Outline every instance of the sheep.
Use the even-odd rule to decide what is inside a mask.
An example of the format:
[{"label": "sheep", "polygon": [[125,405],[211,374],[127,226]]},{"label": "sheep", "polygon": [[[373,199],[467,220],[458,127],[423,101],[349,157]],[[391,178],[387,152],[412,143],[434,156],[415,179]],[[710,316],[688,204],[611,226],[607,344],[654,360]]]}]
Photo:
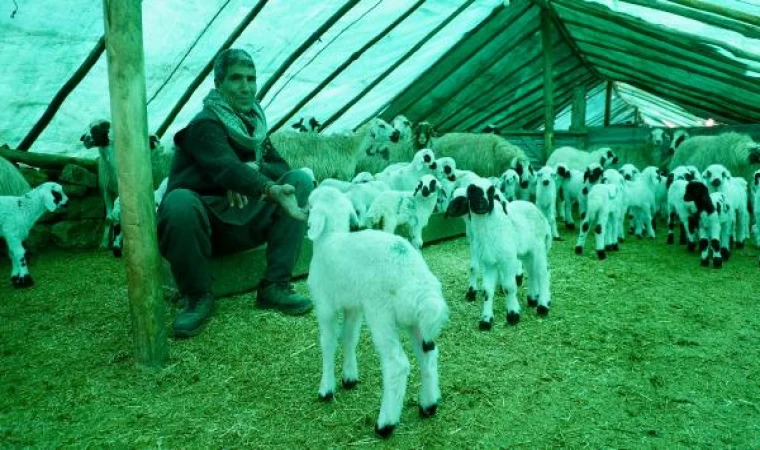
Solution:
[{"label": "sheep", "polygon": [[535,204],[545,216],[551,228],[551,232],[554,239],[558,240],[560,236],[557,229],[556,208],[557,194],[556,179],[557,175],[554,168],[550,166],[544,166],[537,172],[536,187],[536,197]]},{"label": "sheep", "polygon": [[606,259],[606,250],[616,250],[618,245],[618,234],[615,226],[619,221],[619,210],[617,206],[622,195],[622,187],[618,184],[608,184],[604,183],[592,186],[588,194],[587,213],[582,221],[578,238],[576,242],[575,253],[582,256],[587,235],[592,224],[594,225],[595,239],[595,247],[598,259],[602,260]]},{"label": "sheep", "polygon": [[0,196],[20,196],[30,191],[31,189],[30,185],[15,165],[0,156]]},{"label": "sheep", "polygon": [[548,315],[551,300],[548,255],[552,242],[551,229],[545,217],[534,204],[520,200],[509,203],[501,200],[495,187],[483,179],[477,179],[467,186],[465,196],[459,188],[455,193],[446,215],[454,217],[468,215],[472,257],[478,262],[474,265],[482,274],[486,297],[479,326],[480,330],[491,330],[493,323],[493,300],[497,283],[501,286],[507,298],[507,324],[516,325],[520,318],[520,308],[516,294],[518,282],[524,265],[528,278],[528,306],[537,307],[537,314],[542,317]]},{"label": "sheep", "polygon": [[342,384],[345,389],[352,389],[357,385],[359,378],[356,350],[359,339],[363,315],[369,327],[374,345],[381,361],[383,381],[383,392],[379,415],[375,423],[375,433],[384,438],[389,437],[400,420],[410,366],[398,335],[399,328],[407,331],[421,370],[421,386],[418,402],[420,415],[424,418],[434,415],[441,397],[437,365],[439,351],[435,341],[448,318],[448,308],[443,296],[441,283],[430,271],[420,253],[401,237],[374,230],[349,232],[353,208],[340,192],[330,187],[314,189],[309,199],[308,237],[314,244],[307,282],[314,304],[320,332],[320,344],[322,351],[322,374],[318,394],[321,401],[333,400],[336,391],[335,360],[339,314],[343,314],[343,357]]},{"label": "sheep", "polygon": [[758,167],[753,167],[750,156],[755,152],[760,151],[760,144],[752,140],[749,135],[732,132],[728,132],[715,136],[697,136],[687,139],[677,148],[669,166],[670,171],[681,165],[695,165],[699,171],[705,171],[710,164],[721,164],[734,176],[739,176],[749,180],[753,173]]},{"label": "sheep", "polygon": [[391,124],[395,130],[399,131],[399,141],[412,142],[413,138],[413,125],[409,119],[402,115],[398,115],[392,120]]},{"label": "sheep", "polygon": [[430,174],[434,174],[437,168],[437,163],[433,151],[429,149],[422,149],[416,152],[411,162],[407,163],[399,163],[388,167],[382,172],[376,175],[376,180],[385,182],[391,189],[398,190],[413,190],[417,184],[421,176]]},{"label": "sheep", "polygon": [[359,220],[360,225],[366,223],[366,215],[370,207],[380,193],[389,190],[387,184],[381,181],[368,181],[370,182],[354,184],[346,190],[345,194],[352,204]]},{"label": "sheep", "polygon": [[586,196],[582,193],[584,186],[584,173],[575,169],[570,169],[563,163],[559,163],[556,167],[558,177],[559,193],[558,216],[565,222],[567,230],[575,230],[575,225],[572,213],[572,205],[577,202],[580,216],[585,215],[586,207]]},{"label": "sheep", "polygon": [[[751,195],[755,222],[754,229],[756,246],[760,249],[760,170],[758,170],[753,174],[752,191],[752,197]],[[760,255],[757,262],[760,263]]]},{"label": "sheep", "polygon": [[418,150],[424,148],[430,148],[433,139],[439,137],[439,134],[432,124],[422,121],[413,126],[413,149]]},{"label": "sheep", "polygon": [[618,162],[618,157],[610,148],[606,147],[595,150],[591,152],[582,151],[572,147],[567,146],[558,148],[552,152],[545,164],[556,168],[557,164],[563,163],[570,169],[574,169],[582,171],[586,170],[590,164],[596,163],[605,168]]},{"label": "sheep", "polygon": [[397,227],[403,226],[408,229],[412,245],[417,249],[421,249],[423,244],[422,231],[427,224],[437,203],[438,191],[438,181],[433,175],[424,175],[418,181],[417,188],[412,192],[391,190],[379,192],[366,214],[363,224],[364,228],[373,228],[378,227],[387,233],[394,233]]},{"label": "sheep", "polygon": [[750,215],[748,209],[747,181],[743,178],[737,177],[732,177],[730,171],[722,165],[718,164],[711,164],[702,174],[704,180],[711,192],[721,192],[725,193],[736,217],[733,224],[735,229],[732,234],[737,249],[743,248],[750,233]]},{"label": "sheep", "polygon": [[[112,254],[117,258],[122,256],[123,238],[121,227],[121,219],[120,196],[115,199],[111,215],[106,217],[106,220],[111,222],[113,224],[114,236],[112,247]],[[157,210],[166,192],[168,184],[168,177],[166,177],[154,192],[154,202],[156,210]]]},{"label": "sheep", "polygon": [[721,192],[710,193],[708,188],[703,182],[693,181],[687,184],[684,196],[684,201],[694,203],[699,220],[699,245],[701,253],[700,264],[705,267],[709,266],[710,256],[712,256],[713,267],[718,268],[722,267],[724,260],[728,260],[730,253],[730,237],[733,229],[734,215],[727,195]]},{"label": "sheep", "polygon": [[519,187],[520,177],[514,169],[508,169],[499,177],[500,181],[498,187],[508,202],[514,201],[517,197],[517,191]]},{"label": "sheep", "polygon": [[291,128],[298,132],[309,133],[319,133],[321,129],[321,123],[313,116],[306,116],[300,118],[298,122],[291,124]]},{"label": "sheep", "polygon": [[694,235],[697,225],[696,207],[693,202],[688,202],[684,200],[686,187],[690,181],[683,179],[675,179],[672,172],[668,177],[668,203],[667,222],[668,230],[667,245],[673,245],[675,241],[674,234],[675,221],[679,218],[681,225],[681,232],[679,242],[682,244],[686,243],[688,252],[694,251],[695,247],[695,239]]},{"label": "sheep", "polygon": [[655,234],[653,224],[654,220],[653,217],[657,209],[656,194],[658,187],[662,182],[659,169],[653,166],[649,166],[643,170],[637,180],[628,183],[626,195],[628,205],[628,209],[633,218],[634,232],[638,238],[642,238],[642,227],[644,227],[648,237],[655,239]]},{"label": "sheep", "polygon": [[690,137],[689,133],[683,130],[678,130],[673,133],[673,137],[670,143],[668,152],[671,156],[675,155],[676,150]]},{"label": "sheep", "polygon": [[28,269],[26,251],[22,242],[28,237],[29,232],[40,217],[47,211],[53,212],[67,205],[68,199],[59,183],[47,182],[20,196],[0,196],[0,237],[4,238],[8,246],[8,250],[12,261],[11,282],[15,288],[25,288],[33,285],[34,283]]},{"label": "sheep", "polygon": [[527,157],[517,156],[510,161],[510,168],[514,170],[520,178],[520,182],[517,190],[518,198],[522,200],[529,200],[536,195],[536,175]]},{"label": "sheep", "polygon": [[493,134],[467,133],[448,133],[440,137],[433,139],[430,147],[439,157],[446,156],[452,157],[456,160],[458,169],[470,170],[482,177],[499,176],[507,169],[512,167],[510,165],[515,157],[528,160],[522,149],[512,144],[503,138]]},{"label": "sheep", "polygon": [[[616,200],[613,204],[616,209],[617,222],[614,222],[613,228],[617,237],[617,242],[623,242],[625,235],[625,217],[629,206],[628,191],[628,187],[622,175],[616,169],[606,169],[603,173],[601,181],[604,184],[611,184],[619,186],[619,193],[616,198]],[[617,245],[613,245],[611,250],[618,250]]]},{"label": "sheep", "polygon": [[357,163],[368,156],[372,155],[387,143],[398,139],[398,132],[381,119],[375,118],[354,133],[347,135],[336,134],[332,135],[324,135],[312,133],[296,133],[278,132],[270,135],[271,143],[281,156],[288,162],[291,167],[308,167],[312,169],[318,182],[330,177],[347,181],[353,178],[357,170]]},{"label": "sheep", "polygon": [[456,161],[450,157],[436,158],[436,168],[433,174],[438,180],[440,184],[440,189],[438,197],[438,203],[436,207],[436,211],[446,211],[448,204],[456,183]]},{"label": "sheep", "polygon": [[641,172],[639,170],[635,165],[628,163],[622,166],[619,171],[623,176],[625,180],[629,182],[637,180]]}]

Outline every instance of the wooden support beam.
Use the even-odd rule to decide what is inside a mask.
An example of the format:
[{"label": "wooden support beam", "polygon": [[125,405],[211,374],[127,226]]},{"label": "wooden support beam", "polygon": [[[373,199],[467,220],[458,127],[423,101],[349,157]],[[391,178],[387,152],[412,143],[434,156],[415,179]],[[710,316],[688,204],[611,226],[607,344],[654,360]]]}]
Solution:
[{"label": "wooden support beam", "polygon": [[613,82],[609,80],[606,84],[605,98],[604,121],[604,127],[608,127],[610,125],[611,109],[612,98],[613,90]]},{"label": "wooden support beam", "polygon": [[284,125],[289,120],[305,105],[328,85],[334,79],[350,65],[357,60],[369,49],[376,43],[383,38],[420,7],[426,0],[418,0],[416,3],[358,50],[352,54],[349,58],[337,68],[305,96],[279,120],[270,127],[270,133],[274,133]]},{"label": "wooden support beam", "polygon": [[105,28],[105,40],[108,71],[112,123],[122,211],[121,218],[125,247],[129,304],[131,313],[134,344],[138,363],[150,368],[159,368],[165,365],[168,359],[168,346],[165,325],[165,311],[162,291],[161,260],[158,251],[153,185],[148,140],[145,75],[142,26],[142,1],[103,0]]},{"label": "wooden support beam", "polygon": [[756,15],[744,12],[738,9],[721,6],[719,2],[710,2],[702,0],[670,0],[670,2],[682,5],[691,8],[720,16],[726,17],[735,21],[743,22],[753,26],[756,30],[760,29],[760,17]]},{"label": "wooden support beam", "polygon": [[55,154],[51,154],[36,152],[30,152],[4,148],[0,147],[0,157],[4,158],[11,162],[26,164],[33,167],[59,170],[69,164],[77,165],[97,173],[98,162],[96,158],[92,160]]},{"label": "wooden support beam", "polygon": [[62,104],[68,96],[88,73],[90,69],[94,66],[105,49],[105,41],[103,36],[98,41],[93,49],[85,59],[80,66],[64,84],[55,95],[40,118],[18,145],[18,150],[24,151],[28,151],[39,136],[50,122]]},{"label": "wooden support beam", "polygon": [[359,3],[359,0],[349,0],[326,21],[322,24],[297,48],[293,52],[267,80],[257,93],[257,98],[260,102],[266,95],[272,87],[300,56],[315,42],[321,38],[324,33],[328,30],[350,10]]},{"label": "wooden support beam", "polygon": [[586,121],[586,86],[578,86],[574,87],[573,96],[573,101],[571,113],[571,121],[570,130],[577,131],[585,130],[586,126],[585,119]]},{"label": "wooden support beam", "polygon": [[552,47],[552,35],[553,21],[550,14],[547,9],[542,9],[541,14],[541,22],[543,65],[543,82],[544,126],[544,145],[542,157],[544,161],[548,158],[549,152],[554,149],[554,123],[555,119],[554,98],[554,63]]},{"label": "wooden support beam", "polygon": [[156,135],[161,138],[173,122],[176,117],[187,102],[213,69],[214,60],[218,54],[232,45],[254,19],[266,4],[268,0],[259,0],[255,6],[244,17],[213,56],[196,76],[156,131]]},{"label": "wooden support beam", "polygon": [[436,35],[447,25],[468,8],[476,0],[468,0],[429,32],[418,42],[413,46],[400,58],[368,84],[362,91],[351,99],[342,107],[327,119],[323,123],[323,130],[331,124],[339,118],[362,98],[402,64],[418,51],[421,47]]}]

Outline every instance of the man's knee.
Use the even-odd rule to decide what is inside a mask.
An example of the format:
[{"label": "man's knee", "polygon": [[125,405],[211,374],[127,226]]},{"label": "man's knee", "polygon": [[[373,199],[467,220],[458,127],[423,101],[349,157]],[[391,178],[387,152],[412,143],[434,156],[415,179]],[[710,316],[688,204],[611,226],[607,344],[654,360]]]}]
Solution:
[{"label": "man's knee", "polygon": [[159,227],[163,223],[174,223],[187,224],[195,222],[199,220],[206,222],[205,211],[202,201],[196,193],[190,190],[184,189],[175,189],[165,195],[160,205],[158,212]]},{"label": "man's knee", "polygon": [[298,169],[296,170],[292,170],[284,174],[281,179],[280,182],[284,184],[289,184],[295,187],[296,191],[296,197],[300,206],[304,206],[305,205],[309,195],[314,188],[314,184],[315,182],[311,175],[305,171]]}]

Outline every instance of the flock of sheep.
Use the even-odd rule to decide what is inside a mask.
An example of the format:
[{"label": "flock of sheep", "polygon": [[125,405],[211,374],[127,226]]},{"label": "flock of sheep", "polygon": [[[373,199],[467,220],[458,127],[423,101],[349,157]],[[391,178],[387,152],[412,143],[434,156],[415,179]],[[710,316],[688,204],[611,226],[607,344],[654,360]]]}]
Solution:
[{"label": "flock of sheep", "polygon": [[[522,311],[516,293],[524,278],[527,283],[527,305],[546,318],[551,306],[549,255],[553,240],[559,239],[558,222],[574,230],[576,210],[581,218],[575,252],[582,255],[588,233],[594,230],[594,248],[599,259],[618,249],[627,232],[654,239],[656,218],[668,221],[668,243],[673,244],[676,225],[680,225],[682,241],[693,251],[699,246],[701,264],[722,267],[733,249],[743,247],[750,235],[753,205],[755,240],[760,248],[760,170],[752,172],[751,165],[760,162],[760,146],[745,134],[729,133],[707,137],[691,137],[680,131],[672,137],[659,128],[651,131],[652,148],[667,148],[668,167],[638,167],[620,160],[609,147],[588,152],[569,147],[557,148],[542,167],[536,169],[521,149],[494,133],[452,133],[438,136],[428,123],[413,124],[401,115],[390,124],[376,117],[352,134],[320,136],[318,121],[303,119],[292,127],[299,132],[274,133],[271,141],[293,168],[302,168],[314,176],[316,187],[309,199],[308,237],[314,244],[308,282],[320,328],[323,368],[318,397],[327,401],[335,395],[335,361],[339,317],[343,316],[343,388],[354,388],[359,378],[355,351],[363,319],[367,321],[382,364],[383,398],[375,428],[379,436],[388,437],[399,422],[410,366],[396,330],[407,330],[422,371],[419,411],[424,418],[435,414],[439,398],[436,338],[447,320],[448,311],[439,280],[431,273],[422,255],[422,232],[435,210],[464,221],[470,250],[468,300],[474,300],[481,289],[486,295],[478,327],[490,331],[494,322],[493,302],[497,291],[506,297],[506,322],[517,325]],[[13,263],[11,281],[18,288],[33,284],[24,257],[23,239],[43,212],[58,209],[68,201],[59,184],[49,182],[31,190],[15,167],[0,159],[0,169],[8,174],[0,195],[0,234],[8,243]],[[109,222],[118,226],[119,207],[112,142],[105,122],[94,122],[81,141],[100,150],[100,179]],[[162,196],[172,151],[159,145],[153,153],[157,205]],[[118,232],[114,246],[120,249]]]}]

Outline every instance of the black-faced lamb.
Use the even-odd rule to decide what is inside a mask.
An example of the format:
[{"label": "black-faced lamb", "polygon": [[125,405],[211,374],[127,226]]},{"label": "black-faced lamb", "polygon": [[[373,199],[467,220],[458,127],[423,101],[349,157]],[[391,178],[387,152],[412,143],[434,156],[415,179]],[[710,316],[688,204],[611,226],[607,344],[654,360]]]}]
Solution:
[{"label": "black-faced lamb", "polygon": [[696,214],[696,208],[693,202],[688,202],[684,200],[686,187],[690,181],[683,179],[674,179],[674,173],[668,175],[668,206],[667,221],[668,231],[667,244],[672,245],[675,243],[674,230],[676,222],[680,220],[680,244],[687,244],[687,251],[694,251],[696,244],[695,234],[698,226],[698,218]]},{"label": "black-faced lamb", "polygon": [[563,163],[559,163],[556,167],[558,178],[558,216],[565,222],[567,230],[575,230],[575,224],[572,211],[574,204],[578,204],[579,214],[585,216],[587,194],[583,195],[584,181],[584,172],[574,169],[569,168]]},{"label": "black-faced lamb", "polygon": [[308,238],[313,241],[313,253],[307,283],[313,300],[319,325],[322,354],[322,376],[319,389],[319,398],[325,401],[333,399],[336,391],[335,364],[339,318],[343,316],[342,338],[343,350],[342,386],[347,389],[355,388],[359,379],[356,351],[363,316],[369,326],[373,342],[381,361],[382,373],[382,400],[374,431],[383,438],[388,438],[400,421],[410,364],[399,338],[399,328],[409,333],[411,344],[421,368],[421,385],[418,403],[420,416],[429,417],[435,414],[441,395],[438,380],[438,350],[435,341],[448,317],[448,311],[439,281],[430,271],[420,253],[401,237],[374,230],[349,232],[353,208],[340,191],[327,187],[314,190],[309,199]]},{"label": "black-faced lamb", "polygon": [[622,188],[617,184],[603,184],[593,185],[588,194],[587,212],[581,223],[579,235],[575,248],[575,253],[579,255],[583,254],[583,250],[588,232],[594,225],[595,241],[596,256],[601,260],[606,258],[606,250],[616,250],[618,245],[618,234],[615,226],[619,221],[619,212],[618,204],[622,195]]},{"label": "black-faced lamb", "polygon": [[399,163],[389,166],[380,173],[376,174],[375,179],[386,183],[391,189],[398,190],[410,190],[414,189],[421,176],[435,174],[437,169],[437,164],[435,155],[433,151],[429,149],[422,149],[416,152],[411,162]]},{"label": "black-faced lamb", "polygon": [[67,205],[68,199],[60,185],[53,182],[46,182],[21,196],[0,196],[0,237],[4,238],[8,246],[9,254],[12,260],[11,281],[12,285],[17,288],[33,286],[33,280],[29,272],[26,255],[26,251],[22,243],[28,236],[29,232],[37,221],[46,211],[53,212]]},{"label": "black-faced lamb", "polygon": [[694,203],[698,217],[699,225],[698,232],[700,253],[701,251],[700,264],[705,267],[709,266],[711,258],[715,268],[720,268],[729,259],[731,234],[733,229],[734,215],[729,201],[726,195],[721,192],[710,193],[708,188],[703,182],[693,181],[687,184],[684,196],[684,201]]},{"label": "black-faced lamb", "polygon": [[702,176],[704,180],[711,192],[723,192],[726,196],[732,208],[732,212],[736,215],[732,236],[735,242],[737,250],[743,248],[750,233],[750,216],[748,208],[748,203],[747,182],[744,178],[738,177],[732,177],[731,173],[725,166],[718,164],[712,164],[703,172]]}]

